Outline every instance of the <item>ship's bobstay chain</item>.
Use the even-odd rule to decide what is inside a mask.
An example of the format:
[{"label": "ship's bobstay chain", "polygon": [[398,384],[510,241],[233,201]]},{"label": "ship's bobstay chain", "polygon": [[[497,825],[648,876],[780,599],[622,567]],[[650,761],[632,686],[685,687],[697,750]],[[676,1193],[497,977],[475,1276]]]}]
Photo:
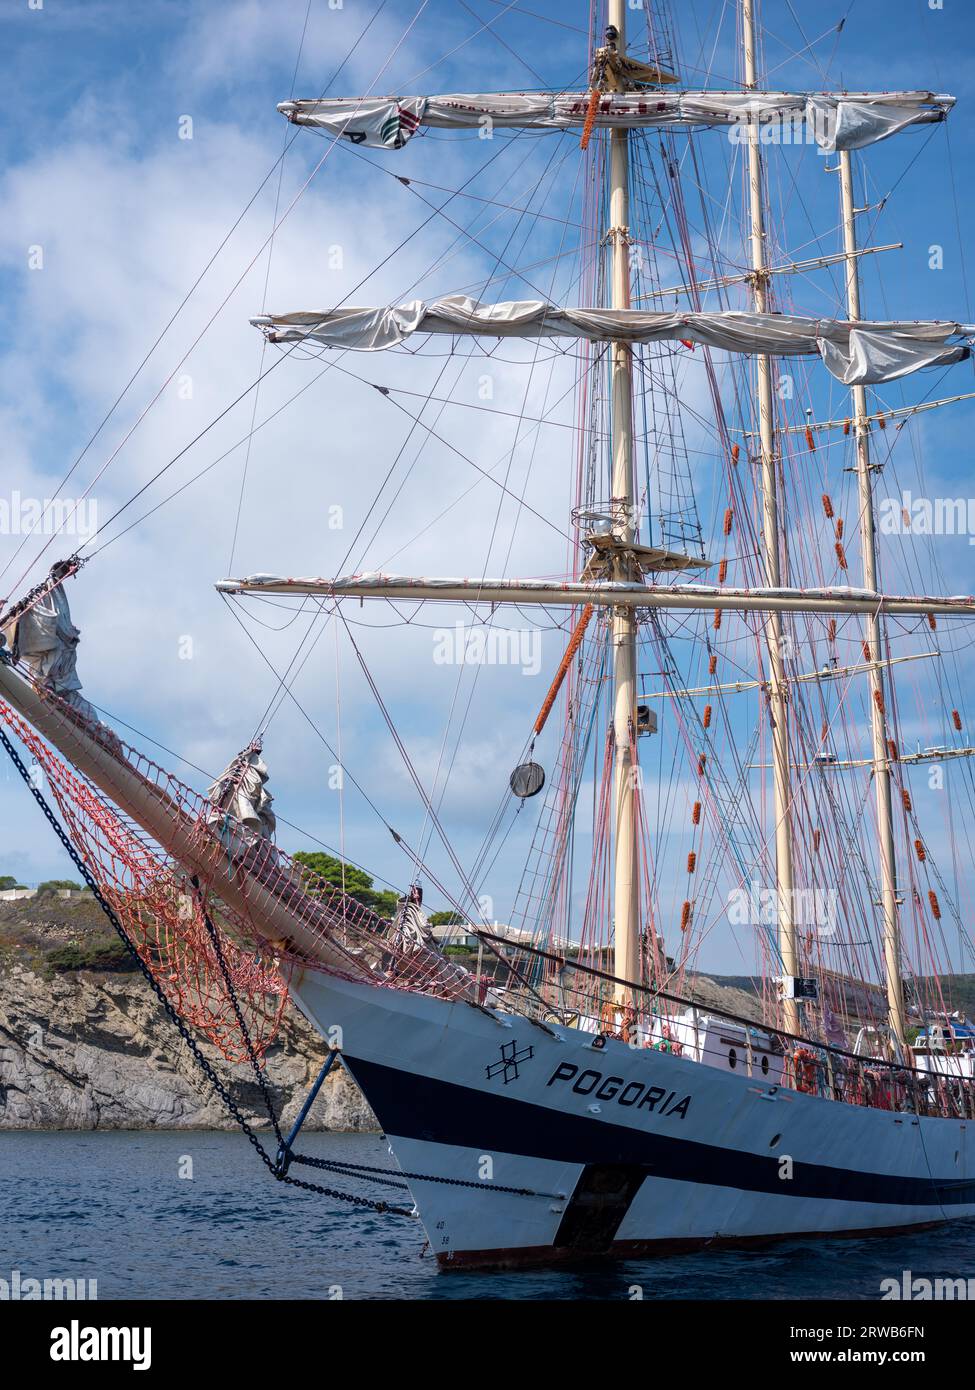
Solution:
[{"label": "ship's bobstay chain", "polygon": [[560,1193],[544,1193],[518,1187],[381,1168],[375,1166],[323,1159],[294,1153],[281,1132],[266,1077],[255,1049],[225,960],[219,936],[208,913],[203,907],[198,881],[194,879],[204,921],[221,973],[278,1145],[278,1158],[272,1158],[192,1035],[186,1023],[165,994],[77,849],[38,787],[33,784],[29,772],[5,730],[0,725],[0,741],[47,820],[101,908],[211,1086],[274,1178],[281,1183],[384,1214],[414,1218],[417,1214],[415,1208],[406,1208],[291,1177],[287,1169],[293,1163],[351,1177],[361,1174],[363,1179],[405,1189],[395,1178],[477,1189],[481,1191],[551,1200],[565,1197]]},{"label": "ship's bobstay chain", "polygon": [[[268,1153],[211,1064],[204,1055],[183,1019],[171,1003],[138,952],[133,942],[41,792],[32,783],[27,769],[4,729],[0,728],[0,740],[28,788],[105,914],[213,1089],[255,1149],[265,1165],[278,1181],[355,1205],[390,1214],[413,1217],[414,1211],[289,1177]],[[232,999],[265,1100],[269,1103],[266,1080],[263,1076],[239,1007],[212,924],[207,916],[207,923]],[[280,1131],[271,1109],[272,1124],[280,1140]]]}]

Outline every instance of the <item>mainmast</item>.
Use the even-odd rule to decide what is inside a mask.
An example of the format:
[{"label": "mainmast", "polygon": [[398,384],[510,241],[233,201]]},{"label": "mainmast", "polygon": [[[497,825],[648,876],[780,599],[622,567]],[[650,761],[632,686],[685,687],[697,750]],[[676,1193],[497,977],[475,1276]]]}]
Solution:
[{"label": "mainmast", "polygon": [[[790,982],[798,975],[793,883],[793,854],[788,726],[788,694],[785,678],[783,622],[780,612],[771,611],[765,629],[770,675],[768,694],[771,722],[776,854],[775,858],[778,940],[783,978],[783,1021],[786,1031],[799,1033],[799,1011]],[[757,358],[758,399],[763,518],[762,537],[767,587],[780,587],[778,490],[771,360],[766,354]],[[762,168],[757,118],[750,118],[748,128],[748,165],[753,298],[756,312],[767,313],[768,270],[766,264]],[[745,87],[751,91],[757,88],[754,0],[742,0]]]},{"label": "mainmast", "polygon": [[[640,890],[636,844],[636,806],[638,763],[636,756],[636,695],[637,623],[633,609],[615,607],[612,620],[614,716],[614,929],[615,975],[624,980],[641,983],[640,934]],[[635,543],[636,523],[633,489],[633,438],[632,415],[633,381],[632,346],[616,340],[611,344],[612,506],[616,534],[624,547]],[[614,127],[610,141],[610,184],[608,237],[612,245],[611,308],[630,308],[629,205],[629,131]],[[609,0],[606,44],[625,55],[625,0]],[[607,64],[607,80],[612,90],[622,90],[625,79]],[[630,1005],[636,1001],[624,996],[619,1002]],[[618,574],[620,579],[636,576]]]},{"label": "mainmast", "polygon": [[[880,615],[874,611],[865,616],[865,632],[868,651],[872,740],[872,762],[878,829],[885,972],[889,1025],[892,1042],[902,1052],[907,1042],[903,995],[901,950],[891,796],[891,784],[881,641],[882,637]],[[877,554],[866,392],[864,386],[853,386],[852,393],[859,502],[859,522],[864,586],[875,591],[877,585]],[[860,319],[859,266],[856,244],[855,215],[850,151],[842,150],[839,157],[848,316],[851,323]]]}]

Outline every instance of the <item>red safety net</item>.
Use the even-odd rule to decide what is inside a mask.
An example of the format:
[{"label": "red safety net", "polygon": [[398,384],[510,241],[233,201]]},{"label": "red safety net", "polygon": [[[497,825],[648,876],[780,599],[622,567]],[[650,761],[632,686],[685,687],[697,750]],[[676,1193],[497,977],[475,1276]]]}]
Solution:
[{"label": "red safety net", "polygon": [[180,1016],[213,1043],[229,1061],[244,1061],[249,1053],[204,915],[209,914],[220,943],[223,962],[257,1056],[262,1057],[277,1032],[287,999],[287,987],[279,962],[246,947],[233,937],[218,905],[207,890],[194,888],[186,872],[81,776],[71,770],[26,722],[0,701],[0,716],[35,760],[30,779],[42,792],[51,791],[66,831],[100,890],[120,921],[140,957]]},{"label": "red safety net", "polygon": [[[109,750],[115,763],[163,802],[174,837],[191,852],[178,856],[154,839],[86,776],[65,762],[46,739],[8,705],[0,700],[0,717],[33,758],[39,789],[51,792],[70,840],[153,976],[177,1011],[234,1062],[247,1059],[248,1051],[230,992],[236,997],[256,1055],[261,1058],[276,1035],[287,1000],[287,980],[296,967],[324,969],[343,978],[455,999],[476,997],[477,987],[471,976],[428,947],[406,937],[395,923],[380,917],[266,840],[244,834],[242,826],[173,776],[84,717],[58,697],[48,694],[49,707]],[[206,924],[208,916],[219,940],[227,979]],[[232,887],[236,907],[220,896]]]}]

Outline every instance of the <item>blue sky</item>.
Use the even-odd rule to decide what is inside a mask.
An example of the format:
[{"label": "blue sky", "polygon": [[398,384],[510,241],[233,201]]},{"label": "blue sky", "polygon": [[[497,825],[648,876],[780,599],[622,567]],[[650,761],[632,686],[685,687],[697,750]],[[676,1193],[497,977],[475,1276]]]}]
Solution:
[{"label": "blue sky", "polygon": [[[2,0],[0,297],[8,330],[0,373],[5,495],[48,497],[281,152],[288,131],[273,106],[289,96],[307,13],[295,94],[318,94],[377,9],[370,0],[192,4]],[[258,421],[308,382],[308,393],[257,436],[107,549],[70,590],[76,620],[85,632],[80,666],[88,697],[212,773],[248,739],[276,688],[264,659],[286,667],[303,626],[281,610],[250,611],[274,627],[239,628],[211,586],[230,567],[331,574],[343,559],[389,461],[401,456],[403,489],[374,537],[371,520],[355,558],[409,572],[466,572],[473,562],[524,575],[564,572],[564,547],[553,531],[521,518],[511,545],[484,546],[498,497],[481,489],[435,519],[471,479],[457,451],[493,466],[513,444],[506,421],[454,412],[442,429],[450,444],[426,443],[362,381],[391,381],[423,391],[475,392],[479,372],[432,360],[351,363],[359,382],[334,373],[313,384],[320,362],[287,362],[260,389]],[[485,197],[514,204],[530,193],[536,209],[579,208],[578,160],[569,136],[498,150],[464,138],[429,135],[395,156],[332,152],[275,235],[269,267],[263,243],[325,153],[324,143],[303,132],[274,174],[64,491],[77,497],[135,426],[93,491],[104,520],[271,363],[246,319],[262,309],[318,308],[339,300],[365,278],[360,303],[479,286],[501,255],[525,274],[493,282],[487,299],[569,291],[573,262],[527,271],[565,243],[557,224],[483,215],[475,243],[457,234],[478,210],[463,201],[438,218],[429,207],[472,177]],[[863,201],[884,206],[861,220],[861,241],[905,246],[863,262],[864,311],[868,316],[975,318],[975,265],[964,249],[972,211],[974,10],[959,0],[765,2],[764,61],[770,87],[931,88],[958,96],[949,127],[910,133],[868,152]],[[508,8],[491,0],[388,0],[332,90],[338,94],[579,86],[586,66],[588,6],[534,0]],[[429,632],[382,626],[377,615],[361,640],[421,774],[436,779],[444,722],[470,697],[472,721],[443,806],[462,860],[472,861],[564,642],[564,633],[543,631],[541,672],[529,681],[486,669],[471,692],[431,664]],[[346,646],[326,632],[294,685],[305,710],[396,827],[424,842],[430,829]],[[363,800],[348,785],[340,808],[326,783],[331,757],[300,712],[285,702],[266,746],[281,814],[399,886],[409,869]],[[816,150],[771,151],[772,242],[783,255],[810,256],[838,250],[836,183]],[[967,495],[972,403],[929,414],[880,486]],[[672,7],[685,85],[735,86],[734,5],[687,0]],[[20,786],[0,781],[0,812],[8,829],[4,871],[31,881],[66,870],[39,819],[25,812]],[[572,473],[554,428],[513,467],[527,500],[562,528],[571,502]],[[126,515],[133,520],[238,442],[250,425],[251,395]],[[949,592],[971,592],[970,549],[958,536],[923,561]],[[703,180],[720,207],[737,168],[719,134],[697,140]],[[782,284],[797,310],[835,313],[842,285],[834,272]],[[503,921],[529,839],[519,823],[488,885]],[[975,388],[966,365],[939,382],[920,377],[881,394],[887,406]],[[492,360],[498,408],[518,412],[524,375],[515,355]],[[34,582],[60,550],[30,541],[0,583]],[[695,473],[705,532],[713,535],[726,502],[715,468]],[[815,414],[844,414],[842,390],[812,373],[802,387]],[[705,959],[713,968],[750,969],[747,949],[718,932]],[[532,385],[534,405],[553,403],[560,379],[555,368]],[[701,405],[703,385],[688,367],[688,401]],[[344,530],[328,531],[329,508],[343,507]],[[407,191],[391,172],[438,186]],[[888,588],[912,566],[892,557]],[[0,564],[22,537],[0,536]],[[733,260],[736,227],[729,221],[723,248]],[[805,520],[798,500],[789,520],[801,536]],[[929,268],[931,246],[943,247],[943,269]],[[30,247],[42,247],[43,269],[29,269]],[[173,768],[199,787],[202,776],[185,765]],[[289,849],[307,841],[284,828]]]}]

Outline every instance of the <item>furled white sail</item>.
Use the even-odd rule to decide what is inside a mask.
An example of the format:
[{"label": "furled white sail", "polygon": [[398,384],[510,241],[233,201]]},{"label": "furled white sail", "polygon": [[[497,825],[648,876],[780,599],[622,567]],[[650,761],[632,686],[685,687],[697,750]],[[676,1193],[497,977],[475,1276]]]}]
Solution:
[{"label": "furled white sail", "polygon": [[[647,90],[602,94],[595,117],[596,127],[630,128],[723,126],[744,133],[751,118],[768,128],[792,127],[794,142],[814,142],[827,152],[866,147],[913,125],[942,121],[955,102],[952,96],[921,91],[885,93],[818,93]],[[583,127],[590,102],[590,92],[556,93],[509,93],[363,98],[330,98],[281,102],[277,109],[292,122],[318,128],[363,146],[401,149],[420,126],[443,129],[494,128],[565,130]]]},{"label": "furled white sail", "polygon": [[591,604],[607,607],[665,608],[701,610],[781,611],[834,613],[879,612],[900,615],[975,617],[975,596],[886,595],[867,589],[848,586],[827,586],[819,588],[769,587],[740,588],[693,583],[662,585],[622,581],[596,581],[406,576],[373,572],[331,579],[311,577],[281,577],[261,573],[242,578],[217,580],[216,590],[226,593],[256,592],[283,595],[419,600],[440,602],[537,604],[549,606]]},{"label": "furled white sail", "polygon": [[416,300],[390,307],[345,307],[323,312],[302,312],[251,319],[273,343],[308,341],[335,348],[370,351],[394,348],[415,333],[452,334],[521,338],[564,337],[640,343],[681,340],[739,353],[783,356],[819,354],[833,376],[848,385],[867,385],[891,381],[921,368],[958,361],[970,351],[958,338],[968,336],[969,328],[949,321],[905,321],[861,322],[748,312],[661,312],[596,308],[562,308],[540,301],[511,301],[486,305],[460,294],[427,302]]},{"label": "furled white sail", "polygon": [[77,653],[81,632],[72,622],[68,599],[61,584],[34,599],[26,609],[4,632],[7,645],[38,685],[60,696],[82,715],[97,725],[100,721],[95,710],[81,694],[82,684],[77,672]]},{"label": "furled white sail", "polygon": [[260,745],[255,743],[239,753],[207,790],[207,797],[211,804],[211,809],[207,817],[207,823],[222,829],[226,816],[231,817],[235,827],[268,840],[273,840],[276,827],[276,819],[271,807],[273,798],[266,788],[269,772],[261,754]]}]

